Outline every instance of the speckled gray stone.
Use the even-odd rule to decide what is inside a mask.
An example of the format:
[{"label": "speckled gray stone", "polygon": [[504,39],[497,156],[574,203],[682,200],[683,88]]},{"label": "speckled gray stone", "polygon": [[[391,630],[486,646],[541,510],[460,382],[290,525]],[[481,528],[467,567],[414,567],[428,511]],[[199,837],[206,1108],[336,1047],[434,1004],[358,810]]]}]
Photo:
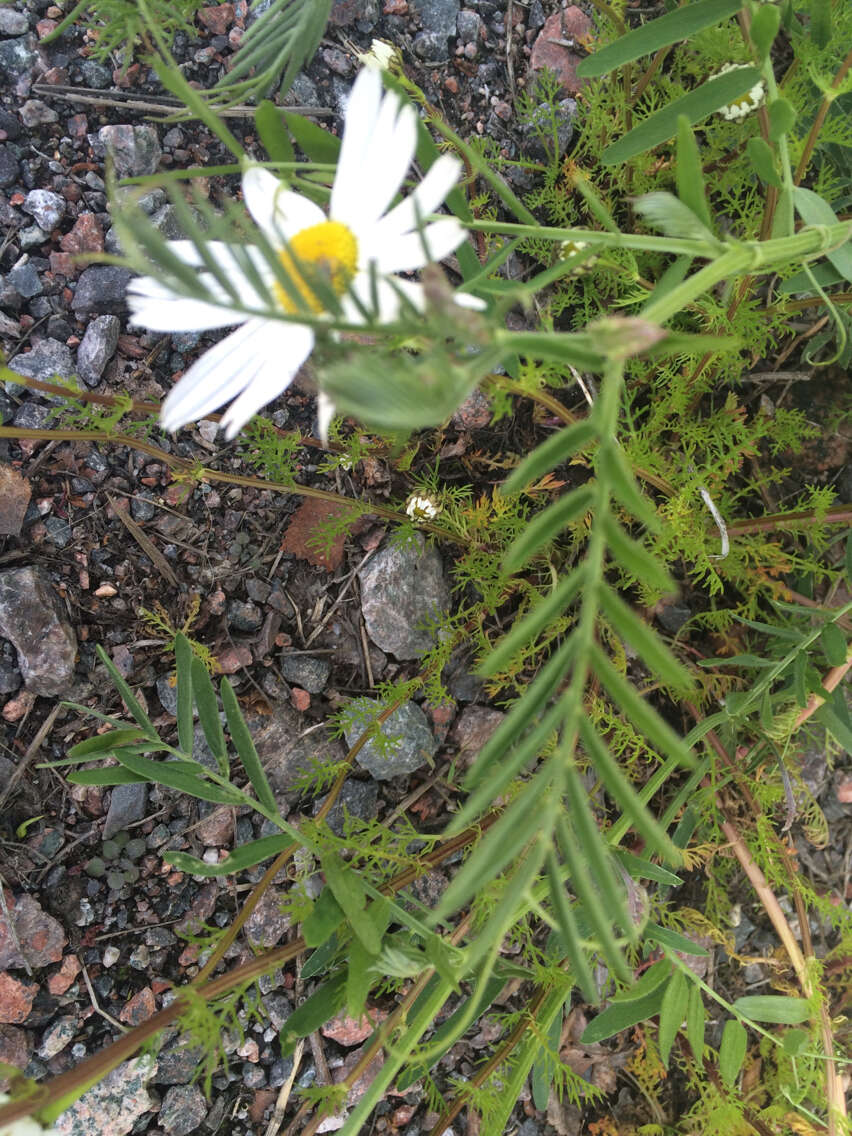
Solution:
[{"label": "speckled gray stone", "polygon": [[72,686],[77,647],[76,635],[61,613],[55,592],[47,576],[36,567],[23,567],[0,572],[0,636],[11,641],[18,652],[18,662],[28,690],[39,695],[63,696],[68,694]]},{"label": "speckled gray stone", "polygon": [[156,128],[150,125],[135,126],[127,124],[103,126],[98,132],[98,144],[114,162],[116,174],[121,177],[148,175],[156,172],[162,153]]},{"label": "speckled gray stone", "polygon": [[[381,733],[386,741],[368,740],[355,757],[356,762],[378,780],[387,780],[410,773],[426,764],[436,751],[438,744],[421,709],[415,703],[408,701],[393,712],[380,728]],[[359,697],[347,706],[349,722],[344,731],[347,743],[351,748],[361,736],[368,725],[384,708],[380,701]]]},{"label": "speckled gray stone", "polygon": [[66,202],[60,195],[49,190],[35,189],[28,193],[22,207],[23,211],[33,216],[38,225],[46,232],[52,232],[63,218],[66,210]]},{"label": "speckled gray stone", "polygon": [[171,1136],[188,1136],[199,1127],[207,1114],[208,1107],[201,1089],[196,1085],[177,1085],[170,1088],[165,1095],[159,1117],[160,1126]]},{"label": "speckled gray stone", "polygon": [[124,1063],[109,1073],[53,1122],[53,1127],[60,1136],[91,1136],[96,1133],[100,1136],[126,1136],[132,1130],[137,1119],[151,1109],[152,1103],[146,1088],[147,1081],[156,1069],[156,1061],[147,1055]]},{"label": "speckled gray stone", "polygon": [[120,321],[116,315],[104,314],[93,319],[88,325],[77,352],[77,371],[79,376],[88,386],[93,387],[98,385],[106,365],[112,357],[117,347],[120,330]]},{"label": "speckled gray stone", "polygon": [[399,659],[418,659],[435,644],[435,632],[426,624],[441,617],[449,608],[449,590],[440,553],[433,547],[427,547],[421,534],[416,533],[413,540],[403,544],[387,543],[358,573],[361,586],[362,611],[369,636],[381,650],[393,654]]}]

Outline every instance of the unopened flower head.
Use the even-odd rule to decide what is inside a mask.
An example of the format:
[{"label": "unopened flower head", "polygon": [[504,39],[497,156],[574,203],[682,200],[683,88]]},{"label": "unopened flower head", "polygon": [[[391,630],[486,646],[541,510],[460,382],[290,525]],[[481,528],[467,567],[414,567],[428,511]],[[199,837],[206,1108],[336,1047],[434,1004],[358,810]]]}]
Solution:
[{"label": "unopened flower head", "polygon": [[[565,260],[583,252],[589,247],[588,242],[574,239],[566,239],[560,243],[558,254],[559,260]],[[596,254],[590,252],[570,270],[569,275],[576,276],[584,274],[597,262],[598,258]]]},{"label": "unopened flower head", "polygon": [[379,39],[373,39],[369,52],[358,54],[357,59],[362,66],[381,71],[392,71],[401,62],[398,50],[391,44]]},{"label": "unopened flower head", "polygon": [[[277,256],[289,282],[286,289],[261,251],[210,240],[205,249],[238,294],[240,308],[268,310],[270,294],[281,312],[297,316],[301,310],[324,316],[330,292],[339,300],[340,318],[352,324],[365,324],[365,312],[379,323],[394,323],[405,302],[423,310],[422,285],[398,276],[444,258],[462,243],[466,232],[453,216],[426,223],[422,219],[438,209],[458,179],[461,164],[449,154],[439,157],[413,192],[391,208],[414,156],[417,140],[417,112],[392,93],[384,93],[379,73],[367,68],[358,75],[350,97],[328,216],[311,200],[291,191],[267,170],[250,165],[242,176],[243,197],[253,220]],[[205,267],[195,243],[185,240],[168,242],[171,254],[198,271],[212,301],[187,296],[150,275],[134,280],[127,291],[133,323],[161,332],[201,331],[240,324],[237,329],[205,353],[177,383],[160,410],[162,428],[173,431],[230,403],[221,423],[229,440],[254,414],[288,387],[316,344],[313,326],[234,309],[233,299]],[[324,395],[318,407],[321,431],[326,431],[334,408]]]},{"label": "unopened flower head", "polygon": [[[54,1129],[46,1129],[37,1121],[31,1117],[23,1117],[6,1125],[0,1126],[0,1136],[58,1136]],[[0,1093],[0,1106],[7,1104],[11,1098],[5,1093]]]},{"label": "unopened flower head", "polygon": [[[761,79],[755,84],[747,92],[733,100],[733,102],[718,109],[717,113],[727,120],[735,121],[745,117],[760,106],[764,101],[766,89],[764,81]],[[745,64],[725,63],[711,79],[734,70],[740,70],[749,66]]]},{"label": "unopened flower head", "polygon": [[412,494],[406,502],[405,511],[410,518],[415,521],[431,521],[441,512],[441,504],[431,497],[421,494]]}]

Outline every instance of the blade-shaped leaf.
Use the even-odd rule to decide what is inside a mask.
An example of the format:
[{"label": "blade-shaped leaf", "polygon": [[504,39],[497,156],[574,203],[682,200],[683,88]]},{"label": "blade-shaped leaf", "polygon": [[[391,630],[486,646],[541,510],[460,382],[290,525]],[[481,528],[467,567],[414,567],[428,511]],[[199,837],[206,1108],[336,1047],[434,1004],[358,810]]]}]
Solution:
[{"label": "blade-shaped leaf", "polygon": [[184,634],[178,633],[175,638],[176,677],[177,691],[177,721],[179,748],[188,756],[192,756],[194,741],[193,713],[192,664],[193,652],[190,642]]},{"label": "blade-shaped leaf", "polygon": [[590,444],[597,436],[597,428],[593,418],[589,417],[562,429],[539,446],[520,463],[503,484],[500,491],[503,495],[519,492],[527,486],[569,459],[573,455]]},{"label": "blade-shaped leaf", "polygon": [[323,164],[333,164],[337,162],[340,150],[340,139],[330,133],[301,115],[284,110],[284,118],[290,131],[299,147],[312,161]]},{"label": "blade-shaped leaf", "polygon": [[295,843],[290,835],[283,834],[263,837],[240,846],[233,851],[222,861],[212,864],[180,851],[166,851],[163,856],[165,862],[186,873],[199,876],[222,877],[245,870],[277,855]]},{"label": "blade-shaped leaf", "polygon": [[565,494],[533,517],[524,530],[512,544],[506,552],[503,563],[503,570],[508,574],[512,574],[520,570],[537,552],[551,541],[568,525],[586,514],[593,499],[593,493],[587,485]]},{"label": "blade-shaped leaf", "polygon": [[724,1026],[719,1053],[719,1067],[722,1078],[729,1087],[733,1087],[741,1069],[745,1058],[747,1047],[747,1031],[741,1023],[734,1019],[729,1019]]},{"label": "blade-shaped leaf", "polygon": [[606,538],[614,560],[624,569],[648,586],[670,594],[675,590],[674,582],[662,564],[638,542],[632,539],[610,513],[606,513],[600,520],[604,527]]},{"label": "blade-shaped leaf", "polygon": [[661,985],[642,998],[624,1002],[613,1003],[594,1018],[589,1024],[580,1038],[580,1042],[585,1045],[601,1042],[632,1026],[644,1021],[656,1015],[660,1010],[666,986]]},{"label": "blade-shaped leaf", "polygon": [[205,779],[203,766],[198,765],[194,767],[199,771],[194,774],[186,771],[186,763],[158,762],[139,756],[132,755],[123,750],[118,750],[114,756],[125,766],[133,772],[151,782],[162,784],[197,798],[220,804],[236,805],[244,803],[243,795],[233,788],[215,785]]},{"label": "blade-shaped leaf", "polygon": [[587,1001],[591,1004],[597,1003],[599,997],[593,974],[587,957],[582,945],[578,924],[565,890],[565,885],[561,878],[558,859],[552,847],[548,852],[547,862],[550,896],[562,946],[571,965],[574,978]]},{"label": "blade-shaped leaf", "polygon": [[198,712],[199,719],[208,745],[216,761],[221,775],[227,777],[229,772],[229,766],[226,743],[219,715],[219,710],[215,690],[206,668],[199,658],[193,657],[191,666],[193,694]]},{"label": "blade-shaped leaf", "polygon": [[652,815],[642,801],[636,789],[624,773],[600,735],[591,719],[585,715],[581,715],[579,721],[580,738],[596,772],[607,791],[649,846],[671,863],[679,864],[682,856],[665,831]]},{"label": "blade-shaped leaf", "polygon": [[643,152],[671,139],[677,133],[679,116],[684,115],[691,125],[695,125],[748,91],[761,80],[761,72],[753,67],[745,67],[729,71],[706,82],[701,86],[673,101],[652,114],[618,140],[606,147],[601,156],[601,163],[605,165],[621,164]]},{"label": "blade-shaped leaf", "polygon": [[582,562],[564,578],[553,591],[539,601],[533,608],[520,618],[488,657],[488,666],[493,673],[498,674],[508,665],[516,654],[529,643],[534,642],[544,629],[557,619],[576,597],[583,585],[586,573]]},{"label": "blade-shaped leaf", "polygon": [[[634,210],[651,226],[667,236],[700,240],[705,241],[719,250],[723,247],[721,242],[716,239],[707,225],[690,206],[669,192],[655,191],[636,198],[633,203]],[[689,125],[684,115],[678,119],[679,130],[681,122],[686,124],[688,130]]]},{"label": "blade-shaped leaf", "polygon": [[68,759],[75,761],[90,760],[118,747],[141,739],[147,736],[145,732],[139,728],[128,727],[109,731],[103,734],[94,736],[78,743],[68,750]]},{"label": "blade-shaped leaf", "polygon": [[687,669],[681,664],[648,624],[642,621],[612,588],[605,586],[599,592],[601,608],[616,630],[635,650],[646,664],[664,684],[683,692],[694,690],[694,683]]},{"label": "blade-shaped leaf", "polygon": [[689,119],[685,116],[679,116],[677,124],[678,129],[677,137],[676,182],[678,197],[704,225],[712,235],[712,222],[706,197],[704,175],[698,147]]},{"label": "blade-shaped leaf", "polygon": [[146,778],[134,774],[120,765],[86,770],[77,770],[67,775],[67,780],[72,784],[108,786],[146,782]]},{"label": "blade-shaped leaf", "polygon": [[120,673],[104,649],[99,644],[96,649],[99,658],[106,668],[114,685],[121,697],[127,709],[148,738],[156,739],[158,735],[152,723]]},{"label": "blade-shaped leaf", "polygon": [[322,859],[322,866],[329,886],[337,902],[344,912],[353,932],[362,943],[367,953],[372,957],[378,956],[381,949],[381,936],[366,909],[366,894],[357,873],[343,862],[337,854],[329,854]]},{"label": "blade-shaped leaf", "polygon": [[532,1094],[535,1107],[540,1110],[546,1110],[548,1104],[556,1061],[562,1029],[563,1019],[562,1014],[558,1013],[551,1022],[547,1037],[547,1049],[542,1049],[533,1066],[531,1077]]},{"label": "blade-shaped leaf", "polygon": [[279,814],[278,805],[262,765],[232,686],[224,677],[220,689],[229,732],[235,748],[259,801],[273,814]]},{"label": "blade-shaped leaf", "polygon": [[601,76],[622,65],[657,51],[661,48],[692,37],[705,28],[711,27],[736,14],[742,5],[738,0],[696,0],[642,25],[580,62],[577,67],[577,75],[586,79]]},{"label": "blade-shaped leaf", "polygon": [[[793,191],[793,199],[796,210],[807,225],[836,225],[839,221],[830,205],[819,195],[813,191],[797,185]],[[840,247],[825,253],[828,259],[847,281],[852,282],[852,243],[848,240]]]},{"label": "blade-shaped leaf", "polygon": [[758,1022],[792,1025],[807,1021],[811,1015],[809,1004],[805,999],[788,996],[772,995],[741,996],[733,1003],[733,1007],[746,1018]]},{"label": "blade-shaped leaf", "polygon": [[686,1015],[690,990],[687,980],[680,969],[676,969],[666,987],[660,1010],[659,1037],[660,1055],[664,1065],[668,1066],[670,1052],[678,1031]]},{"label": "blade-shaped leaf", "polygon": [[706,1016],[700,989],[695,984],[690,988],[687,1009],[687,1039],[696,1061],[700,1063],[703,1059],[705,1022]]},{"label": "blade-shaped leaf", "polygon": [[299,1039],[308,1036],[336,1015],[345,1002],[346,978],[346,971],[340,971],[322,985],[288,1017],[281,1031],[280,1038],[282,1055],[285,1059],[292,1054]]},{"label": "blade-shaped leaf", "polygon": [[295,162],[295,153],[284,123],[281,110],[269,100],[265,99],[260,102],[255,113],[255,125],[260,138],[272,162]]}]

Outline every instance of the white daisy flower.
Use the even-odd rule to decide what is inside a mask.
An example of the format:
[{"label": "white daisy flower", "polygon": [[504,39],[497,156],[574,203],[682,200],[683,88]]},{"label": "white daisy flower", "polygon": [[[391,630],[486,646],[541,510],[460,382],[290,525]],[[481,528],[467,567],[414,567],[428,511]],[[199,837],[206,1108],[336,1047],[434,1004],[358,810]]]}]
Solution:
[{"label": "white daisy flower", "polygon": [[426,521],[433,520],[441,511],[441,505],[430,496],[414,494],[407,499],[405,510],[408,516],[415,521]]},{"label": "white daisy flower", "polygon": [[[23,1117],[7,1125],[0,1126],[0,1136],[58,1136],[54,1129],[44,1129],[40,1123],[30,1117]],[[0,1105],[7,1104],[11,1098],[5,1093],[0,1093]]]},{"label": "white daisy flower", "polygon": [[387,70],[392,70],[395,65],[401,62],[399,53],[395,47],[385,41],[373,38],[369,52],[357,54],[357,59],[362,66],[380,71]]},{"label": "white daisy flower", "polygon": [[[423,225],[420,219],[436,211],[458,179],[462,165],[449,154],[439,157],[412,193],[390,209],[414,157],[417,137],[417,112],[392,93],[384,93],[378,72],[366,68],[357,77],[346,109],[344,130],[328,217],[314,202],[290,190],[264,168],[248,167],[241,180],[244,199],[252,218],[278,256],[295,290],[309,309],[321,315],[325,307],[310,282],[318,278],[338,296],[343,320],[363,325],[365,308],[382,324],[395,321],[405,300],[422,310],[422,286],[394,274],[422,269],[428,262],[442,260],[462,243],[466,233],[456,218],[448,217]],[[168,242],[171,252],[200,272],[214,303],[187,297],[151,276],[133,280],[127,290],[132,322],[152,330],[175,333],[241,325],[194,363],[165,399],[161,411],[161,425],[172,432],[230,402],[221,424],[230,441],[258,410],[285,390],[314,348],[315,334],[312,326],[234,311],[230,297],[204,266],[195,246],[189,241]],[[226,242],[210,241],[206,248],[238,293],[240,304],[254,309],[269,307],[239,261],[246,257],[283,312],[296,315],[301,309],[278,280],[258,248],[239,248],[240,257]],[[326,430],[334,405],[323,395],[319,407],[320,427]],[[300,275],[294,257],[306,272]]]},{"label": "white daisy flower", "polygon": [[[735,99],[732,103],[719,108],[716,113],[730,121],[735,121],[745,117],[761,105],[765,98],[766,89],[764,81],[761,79],[747,92]],[[715,78],[730,71],[746,68],[747,64],[729,63],[723,65],[711,78]]]}]

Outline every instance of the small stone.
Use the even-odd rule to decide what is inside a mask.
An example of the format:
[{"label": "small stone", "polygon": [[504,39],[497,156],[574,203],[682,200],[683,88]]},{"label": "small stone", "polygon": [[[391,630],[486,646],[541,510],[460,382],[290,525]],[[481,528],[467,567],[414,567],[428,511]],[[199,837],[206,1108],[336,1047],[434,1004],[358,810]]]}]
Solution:
[{"label": "small stone", "polygon": [[[378,780],[387,780],[410,773],[428,763],[438,747],[421,707],[410,701],[396,709],[378,729],[383,740],[380,745],[376,739],[369,739],[356,756],[356,762]],[[366,698],[359,698],[350,703],[347,708],[347,724],[343,731],[348,745],[352,747],[384,707],[379,701]]]},{"label": "small stone", "polygon": [[[131,516],[136,520],[142,522],[149,521],[153,519],[157,512],[155,495],[149,490],[141,490],[134,495],[130,500],[130,508]],[[104,318],[115,318],[113,317],[101,317]]]},{"label": "small stone", "polygon": [[325,658],[292,654],[284,654],[281,661],[281,671],[287,681],[295,684],[311,694],[319,694],[325,687],[331,671],[331,663]]},{"label": "small stone", "polygon": [[[31,1036],[28,1032],[13,1025],[0,1024],[0,1063],[7,1065],[23,1073],[30,1061],[33,1049],[33,1044]],[[0,1091],[7,1091],[9,1084],[8,1078],[0,1074]]]},{"label": "small stone", "polygon": [[94,60],[84,60],[80,66],[81,74],[84,85],[97,89],[106,89],[112,85],[112,71],[101,63]]},{"label": "small stone", "polygon": [[49,125],[58,121],[58,114],[41,99],[31,99],[24,102],[20,109],[21,120],[26,127],[31,129],[40,125]]},{"label": "small stone", "polygon": [[289,929],[291,924],[290,917],[281,910],[286,898],[275,889],[271,888],[266,891],[245,923],[245,933],[253,945],[268,949],[278,944]]},{"label": "small stone", "polygon": [[253,659],[251,651],[248,647],[241,645],[225,649],[216,656],[221,673],[227,675],[234,674],[247,667],[251,666]]},{"label": "small stone", "polygon": [[94,387],[98,385],[104,370],[117,348],[121,325],[117,316],[106,314],[97,317],[89,323],[77,353],[77,373],[87,386]]},{"label": "small stone", "polygon": [[93,253],[102,252],[104,248],[104,235],[101,223],[95,214],[90,212],[85,212],[80,214],[71,230],[62,237],[60,245],[64,252],[75,254],[84,252]]},{"label": "small stone", "polygon": [[18,179],[20,172],[20,168],[18,159],[9,147],[0,143],[0,187],[7,187],[13,185]]},{"label": "small stone", "polygon": [[156,1004],[154,995],[150,987],[145,986],[130,999],[123,1008],[119,1016],[122,1022],[131,1026],[136,1026],[150,1018],[156,1011]]},{"label": "small stone", "polygon": [[36,189],[29,192],[22,206],[23,210],[31,215],[42,229],[48,233],[53,231],[65,215],[66,207],[65,199],[52,191],[41,189]]},{"label": "small stone", "polygon": [[590,35],[592,28],[591,18],[577,6],[572,5],[554,13],[546,20],[533,45],[529,65],[530,72],[546,68],[556,73],[565,92],[569,95],[579,93],[584,82],[576,76],[576,68],[584,56],[579,52],[564,45],[568,41],[582,41]]},{"label": "small stone", "polygon": [[472,43],[476,43],[479,39],[482,26],[482,19],[478,13],[468,10],[461,10],[457,17],[457,31],[460,42],[464,44]]},{"label": "small stone", "polygon": [[361,1044],[371,1036],[375,1029],[387,1016],[387,1012],[371,1006],[359,1019],[352,1018],[344,1012],[339,1013],[327,1023],[321,1027],[321,1033],[325,1037],[333,1040],[344,1046],[349,1046]]},{"label": "small stone", "polygon": [[43,286],[35,266],[30,262],[19,265],[15,265],[7,275],[7,282],[25,299],[30,299],[43,293]]},{"label": "small stone", "polygon": [[234,819],[232,810],[227,808],[215,808],[209,815],[199,822],[195,829],[195,833],[199,841],[205,845],[216,848],[230,845],[234,837]]},{"label": "small stone", "polygon": [[46,532],[46,539],[59,548],[65,548],[73,540],[73,532],[70,524],[66,519],[55,516],[51,516],[46,519],[44,523]]},{"label": "small stone", "polygon": [[4,76],[5,83],[9,85],[11,81],[22,77],[32,70],[39,62],[39,54],[34,36],[28,34],[21,37],[0,42],[0,75]]},{"label": "small stone", "polygon": [[49,234],[44,231],[38,224],[33,224],[19,231],[18,235],[18,239],[22,252],[33,248],[40,247],[48,238]]},{"label": "small stone", "polygon": [[91,312],[99,313],[120,314],[126,308],[126,295],[127,287],[133,275],[129,270],[115,265],[89,267],[79,277],[71,306],[75,314]]},{"label": "small stone", "polygon": [[435,644],[435,632],[425,625],[445,614],[449,608],[449,592],[440,553],[432,547],[427,548],[421,533],[415,533],[413,539],[404,545],[386,544],[358,573],[362,592],[361,607],[369,636],[382,651],[392,653],[399,659],[417,659]]},{"label": "small stone", "polygon": [[81,968],[80,960],[74,955],[68,955],[63,959],[59,970],[48,979],[48,988],[51,994],[62,995],[72,986]]},{"label": "small stone", "polygon": [[58,1019],[51,1025],[44,1035],[37,1054],[44,1060],[49,1060],[63,1050],[74,1038],[77,1032],[78,1026],[77,1018],[73,1016],[66,1016]]},{"label": "small stone", "polygon": [[0,972],[0,1023],[14,1024],[24,1022],[29,1014],[36,995],[39,989],[38,984],[27,984],[16,979],[8,973]]},{"label": "small stone", "polygon": [[137,1119],[150,1110],[153,1103],[146,1090],[146,1083],[156,1070],[156,1061],[148,1055],[126,1062],[110,1072],[54,1121],[52,1127],[59,1136],[91,1136],[96,1133],[100,1136],[124,1136],[132,1130]]},{"label": "small stone", "polygon": [[176,1045],[161,1052],[158,1057],[158,1071],[152,1079],[155,1083],[170,1085],[185,1084],[192,1081],[203,1058],[203,1048],[196,1046]]},{"label": "small stone", "polygon": [[159,1123],[169,1136],[187,1136],[197,1130],[207,1114],[207,1105],[201,1089],[196,1085],[175,1085],[168,1089],[164,1097],[159,1117]]},{"label": "small stone", "polygon": [[263,614],[255,604],[238,600],[233,600],[228,604],[227,615],[229,624],[234,631],[249,633],[259,630],[263,622]]},{"label": "small stone", "polygon": [[117,833],[122,831],[129,825],[145,818],[147,804],[148,786],[143,781],[116,786],[112,789],[110,803],[103,831],[103,839],[107,840]]},{"label": "small stone", "polygon": [[198,20],[214,35],[226,35],[234,22],[235,11],[233,3],[225,3],[215,6],[201,8],[198,13]]},{"label": "small stone", "polygon": [[117,962],[120,957],[120,952],[118,948],[112,945],[111,945],[104,949],[103,960],[103,966],[108,969],[112,967]]},{"label": "small stone", "polygon": [[31,485],[18,471],[8,464],[0,462],[0,535],[9,535],[16,536],[20,533],[31,497]]},{"label": "small stone", "polygon": [[428,62],[444,62],[448,59],[447,37],[431,32],[424,31],[417,34],[412,43],[412,52],[419,58]]},{"label": "small stone", "polygon": [[564,154],[573,137],[577,105],[576,100],[572,98],[564,98],[556,105],[555,126],[555,137],[553,109],[549,103],[543,103],[536,107],[530,121],[523,126],[522,133],[525,139],[525,151],[534,159],[546,162],[551,159],[555,145],[559,155]]},{"label": "small stone", "polygon": [[62,696],[68,693],[72,685],[77,648],[75,633],[62,615],[54,592],[45,574],[38,568],[26,567],[0,571],[0,636],[10,640],[18,651],[18,662],[28,690],[35,694]]},{"label": "small stone", "polygon": [[420,19],[424,31],[434,33],[441,36],[446,40],[451,36],[455,36],[460,6],[459,0],[409,0],[409,7]]},{"label": "small stone", "polygon": [[451,423],[457,429],[462,430],[485,429],[491,421],[491,406],[489,401],[482,392],[477,389],[471,393],[452,416]]},{"label": "small stone", "polygon": [[458,760],[464,769],[472,763],[479,752],[502,722],[505,716],[504,712],[481,706],[469,706],[462,712],[450,733],[450,740],[459,748]]},{"label": "small stone", "polygon": [[98,142],[105,153],[114,163],[116,173],[119,178],[154,174],[157,170],[162,153],[160,146],[156,128],[149,125],[136,126],[123,124],[103,126],[98,133]]},{"label": "small stone", "polygon": [[7,36],[23,36],[28,30],[28,20],[25,13],[16,11],[8,7],[4,6],[0,8],[0,34]]},{"label": "small stone", "polygon": [[[366,821],[375,819],[378,813],[378,786],[376,781],[372,779],[364,781],[349,779],[345,782],[337,799],[326,817],[326,824],[335,835],[343,837],[348,817]],[[325,804],[327,796],[317,799],[314,809],[315,815]]]},{"label": "small stone", "polygon": [[693,615],[692,611],[687,605],[674,602],[663,602],[658,605],[656,613],[660,625],[670,634],[675,635]]},{"label": "small stone", "polygon": [[57,340],[48,338],[37,343],[32,351],[17,355],[8,365],[10,369],[22,375],[44,381],[50,381],[57,376],[65,380],[72,377],[74,370],[71,352],[65,344]]}]

